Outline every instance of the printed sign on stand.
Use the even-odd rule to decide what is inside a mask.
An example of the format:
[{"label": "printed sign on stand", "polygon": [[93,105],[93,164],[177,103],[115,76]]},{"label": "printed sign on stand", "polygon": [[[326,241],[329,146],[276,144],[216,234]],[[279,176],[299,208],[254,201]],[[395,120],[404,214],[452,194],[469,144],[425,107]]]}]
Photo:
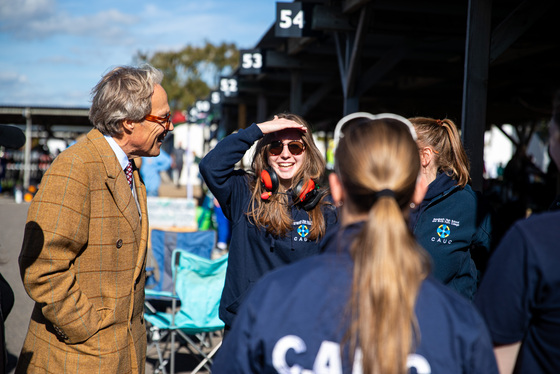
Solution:
[{"label": "printed sign on stand", "polygon": [[196,230],[197,228],[196,215],[196,202],[194,199],[180,198],[154,197],[148,196],[147,200],[149,224],[151,228],[155,228],[166,229],[170,228],[179,229],[189,229]]}]

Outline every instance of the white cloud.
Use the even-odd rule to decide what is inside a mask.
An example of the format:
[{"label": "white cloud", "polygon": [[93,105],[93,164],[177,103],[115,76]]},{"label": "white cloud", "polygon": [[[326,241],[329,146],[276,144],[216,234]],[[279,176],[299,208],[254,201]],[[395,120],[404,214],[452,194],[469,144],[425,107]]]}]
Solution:
[{"label": "white cloud", "polygon": [[19,84],[23,84],[27,82],[27,76],[25,75],[14,72],[4,72],[0,71],[0,86],[7,88]]},{"label": "white cloud", "polygon": [[64,32],[71,33],[82,36],[95,35],[102,38],[107,42],[118,43],[120,38],[127,38],[129,34],[128,28],[138,23],[139,21],[138,17],[129,14],[125,14],[115,9],[110,9],[88,16],[83,16],[72,19],[65,19],[66,23],[63,28]]},{"label": "white cloud", "polygon": [[138,23],[140,19],[133,15],[123,13],[115,9],[110,9],[84,16],[72,15],[65,11],[58,10],[56,4],[53,0],[23,0],[23,8],[18,7],[20,1],[6,0],[0,0],[0,32],[13,34],[17,38],[27,40],[42,40],[57,35],[69,35],[93,38],[101,38],[108,43],[118,43],[120,39],[125,41],[129,38],[127,28]]},{"label": "white cloud", "polygon": [[48,20],[55,14],[56,4],[54,0],[23,0],[19,1],[7,0],[0,0],[0,31],[4,32],[13,33],[17,35],[26,35],[30,24],[43,21]]},{"label": "white cloud", "polygon": [[4,22],[8,21],[21,20],[25,18],[30,19],[35,19],[47,17],[54,12],[55,4],[55,0],[20,0],[16,1],[12,0],[0,0],[0,20]]},{"label": "white cloud", "polygon": [[[234,43],[243,48],[248,48],[254,46],[272,23],[275,17],[273,2],[269,0],[266,4],[267,13],[263,14],[264,4],[257,6],[251,1],[213,1],[208,0],[201,2],[184,2],[171,8],[152,5],[146,6],[139,15],[142,19],[141,24],[147,24],[151,27],[135,30],[144,37],[143,50],[158,51],[178,50],[184,48],[187,44],[201,46],[207,41],[214,43],[229,42]],[[258,16],[251,13],[259,12]]]}]

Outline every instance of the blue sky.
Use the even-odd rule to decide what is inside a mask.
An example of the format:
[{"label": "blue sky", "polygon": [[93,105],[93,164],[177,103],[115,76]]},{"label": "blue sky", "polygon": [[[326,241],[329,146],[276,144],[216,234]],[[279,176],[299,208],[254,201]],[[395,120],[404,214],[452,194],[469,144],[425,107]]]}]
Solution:
[{"label": "blue sky", "polygon": [[137,51],[148,52],[178,50],[187,45],[202,45],[206,39],[212,43],[233,42],[241,49],[254,47],[275,20],[276,0],[31,0],[0,0],[0,105],[61,106],[90,107],[90,90],[107,70],[118,65],[131,65]]}]

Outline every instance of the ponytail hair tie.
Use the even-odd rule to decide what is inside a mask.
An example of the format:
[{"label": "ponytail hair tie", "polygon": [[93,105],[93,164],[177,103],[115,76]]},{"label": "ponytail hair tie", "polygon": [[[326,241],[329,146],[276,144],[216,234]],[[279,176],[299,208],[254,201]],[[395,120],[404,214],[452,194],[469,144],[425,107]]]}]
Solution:
[{"label": "ponytail hair tie", "polygon": [[393,190],[389,189],[384,189],[375,193],[374,196],[375,200],[379,199],[379,198],[384,196],[391,197],[395,198],[395,194]]},{"label": "ponytail hair tie", "polygon": [[444,125],[444,122],[442,120],[438,119],[437,118],[436,123],[437,125],[442,126]]}]

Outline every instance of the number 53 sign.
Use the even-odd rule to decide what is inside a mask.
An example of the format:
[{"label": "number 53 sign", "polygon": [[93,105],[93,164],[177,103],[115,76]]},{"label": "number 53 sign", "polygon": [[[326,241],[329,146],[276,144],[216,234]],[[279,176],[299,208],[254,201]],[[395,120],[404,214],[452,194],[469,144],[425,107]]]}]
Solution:
[{"label": "number 53 sign", "polygon": [[262,72],[265,66],[263,51],[259,49],[253,49],[249,50],[240,50],[240,65],[239,74],[258,74]]},{"label": "number 53 sign", "polygon": [[275,35],[277,37],[298,37],[309,36],[311,29],[311,8],[300,2],[288,3],[276,2],[276,12]]}]

